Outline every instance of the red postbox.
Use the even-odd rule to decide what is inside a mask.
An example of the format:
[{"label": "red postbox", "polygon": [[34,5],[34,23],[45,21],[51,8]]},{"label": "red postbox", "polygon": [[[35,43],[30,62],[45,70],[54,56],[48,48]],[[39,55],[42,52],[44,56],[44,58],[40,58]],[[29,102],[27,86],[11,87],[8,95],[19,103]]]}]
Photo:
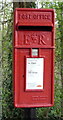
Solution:
[{"label": "red postbox", "polygon": [[14,75],[13,73],[14,81],[14,103],[15,107],[19,107],[23,108],[28,107],[26,108],[33,107],[44,107],[53,106],[54,102],[54,10],[52,9],[41,9],[23,8],[17,8],[15,9],[14,18],[14,45],[13,43],[14,49]]}]

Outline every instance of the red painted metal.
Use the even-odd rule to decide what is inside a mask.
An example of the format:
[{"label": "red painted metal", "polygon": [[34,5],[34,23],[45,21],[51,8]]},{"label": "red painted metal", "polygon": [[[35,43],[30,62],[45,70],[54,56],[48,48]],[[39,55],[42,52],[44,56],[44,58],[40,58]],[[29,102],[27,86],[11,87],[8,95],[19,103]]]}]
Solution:
[{"label": "red painted metal", "polygon": [[[13,68],[14,74],[13,72],[14,84],[14,103],[15,107],[19,107],[23,108],[28,107],[26,108],[33,107],[48,107],[53,106],[54,102],[54,47],[55,49],[54,44],[54,10],[52,9],[41,9],[23,8],[16,8],[14,14],[14,35],[13,50],[14,52],[13,57],[14,59],[13,64]],[[26,62],[27,56],[30,58],[44,58],[44,65],[43,82],[43,89],[41,90],[25,90],[26,82]],[[36,56],[32,56],[32,49],[34,48],[38,49],[38,55]]]}]

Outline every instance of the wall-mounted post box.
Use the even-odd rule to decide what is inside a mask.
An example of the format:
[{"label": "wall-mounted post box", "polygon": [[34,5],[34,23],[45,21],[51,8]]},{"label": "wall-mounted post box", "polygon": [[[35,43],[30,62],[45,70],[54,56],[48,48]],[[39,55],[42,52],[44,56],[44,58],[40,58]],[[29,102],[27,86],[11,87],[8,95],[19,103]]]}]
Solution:
[{"label": "wall-mounted post box", "polygon": [[42,107],[53,106],[54,102],[54,10],[52,9],[43,9],[17,8],[16,10],[15,8],[14,19],[14,45],[13,43],[14,49],[14,75],[13,73],[14,80],[14,103],[15,107],[19,107],[23,108],[28,107]]}]

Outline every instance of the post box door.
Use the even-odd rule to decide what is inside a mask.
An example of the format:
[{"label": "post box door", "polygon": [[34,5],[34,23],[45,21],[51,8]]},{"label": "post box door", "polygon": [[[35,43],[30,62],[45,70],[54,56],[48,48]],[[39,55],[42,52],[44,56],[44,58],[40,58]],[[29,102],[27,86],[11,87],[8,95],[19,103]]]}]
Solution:
[{"label": "post box door", "polygon": [[[32,9],[26,9],[20,8],[22,9],[16,9],[15,12],[14,31],[14,103],[15,107],[42,107],[53,106],[54,102],[54,21],[53,17],[54,15],[54,11],[51,9],[36,9],[38,10]],[[41,18],[41,22],[40,20]],[[35,22],[36,20],[36,24]]]}]

